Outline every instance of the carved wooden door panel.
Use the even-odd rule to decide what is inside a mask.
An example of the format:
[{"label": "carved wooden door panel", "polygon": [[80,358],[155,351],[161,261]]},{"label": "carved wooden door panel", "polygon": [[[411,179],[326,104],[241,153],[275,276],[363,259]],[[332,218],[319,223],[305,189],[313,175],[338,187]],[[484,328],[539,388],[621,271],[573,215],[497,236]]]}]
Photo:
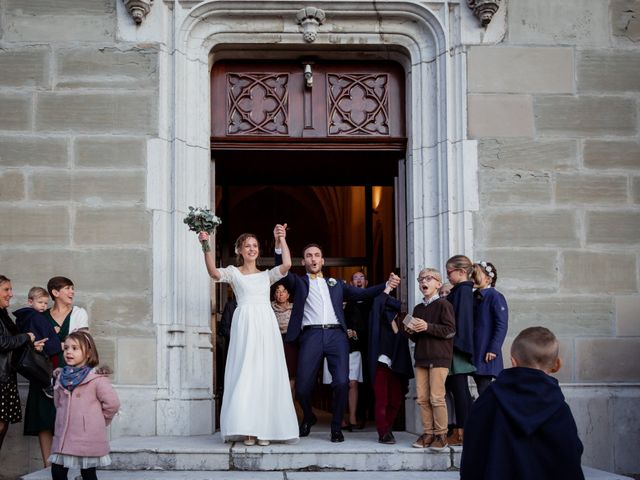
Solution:
[{"label": "carved wooden door panel", "polygon": [[304,64],[295,62],[246,63],[224,61],[216,63],[212,70],[211,94],[212,108],[212,148],[294,148],[312,145],[325,149],[333,149],[345,144],[358,144],[365,149],[383,148],[397,151],[405,149],[405,137],[404,72],[397,64],[390,62],[362,63],[316,63],[311,65],[312,84],[304,77]]}]

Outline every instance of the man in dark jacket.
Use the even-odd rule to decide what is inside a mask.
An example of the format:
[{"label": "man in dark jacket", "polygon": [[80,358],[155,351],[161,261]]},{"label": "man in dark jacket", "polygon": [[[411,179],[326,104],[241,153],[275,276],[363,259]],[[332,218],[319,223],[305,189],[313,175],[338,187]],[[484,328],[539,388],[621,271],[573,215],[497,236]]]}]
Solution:
[{"label": "man in dark jacket", "polygon": [[559,345],[555,335],[545,327],[532,327],[524,330],[516,337],[511,348],[511,357],[513,368],[503,370],[497,378],[475,402],[466,424],[461,465],[461,480],[489,479],[494,480],[531,480],[548,479],[581,480],[585,479],[581,468],[582,443],[578,437],[576,425],[569,407],[565,401],[557,380],[548,374],[558,372],[562,364],[558,356]]}]

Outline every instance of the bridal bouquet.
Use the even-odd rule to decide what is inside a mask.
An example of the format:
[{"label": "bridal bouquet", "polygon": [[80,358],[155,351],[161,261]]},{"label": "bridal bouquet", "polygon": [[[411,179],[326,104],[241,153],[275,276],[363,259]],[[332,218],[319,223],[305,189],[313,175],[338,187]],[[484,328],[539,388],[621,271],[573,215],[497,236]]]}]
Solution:
[{"label": "bridal bouquet", "polygon": [[[189,206],[189,213],[183,221],[189,228],[189,230],[197,233],[205,231],[210,235],[215,231],[216,227],[222,223],[220,218],[214,214],[209,209],[203,208],[196,208]],[[208,241],[201,241],[203,253],[204,252],[210,251],[210,246]]]}]

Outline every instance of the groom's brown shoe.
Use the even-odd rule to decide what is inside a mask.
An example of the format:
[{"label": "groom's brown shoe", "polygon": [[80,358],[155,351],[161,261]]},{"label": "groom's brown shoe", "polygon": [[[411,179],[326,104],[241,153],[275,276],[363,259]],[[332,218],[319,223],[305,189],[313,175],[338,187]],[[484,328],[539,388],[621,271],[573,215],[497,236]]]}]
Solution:
[{"label": "groom's brown shoe", "polygon": [[300,424],[299,429],[299,436],[301,437],[305,437],[309,435],[311,427],[315,424],[317,420],[315,416],[314,418],[309,421],[304,421]]}]

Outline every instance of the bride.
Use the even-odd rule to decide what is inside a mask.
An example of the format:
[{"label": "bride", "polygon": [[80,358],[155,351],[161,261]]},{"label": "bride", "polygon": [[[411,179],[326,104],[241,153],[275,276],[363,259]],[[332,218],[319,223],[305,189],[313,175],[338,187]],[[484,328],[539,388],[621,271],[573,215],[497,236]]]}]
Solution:
[{"label": "bride", "polygon": [[[231,324],[230,342],[224,378],[224,390],[220,422],[223,442],[243,439],[245,445],[269,445],[270,441],[289,441],[298,439],[298,424],[289,385],[282,341],[277,321],[270,304],[270,285],[286,276],[291,266],[291,257],[286,241],[286,225],[275,225],[274,234],[276,246],[282,249],[282,264],[266,271],[258,270],[256,262],[259,256],[259,244],[255,234],[245,233],[239,236],[235,244],[236,266],[216,269],[214,256],[210,251],[204,253],[205,263],[209,274],[215,281],[230,283],[238,302]],[[209,236],[205,231],[198,234],[199,241],[208,241]]]}]

